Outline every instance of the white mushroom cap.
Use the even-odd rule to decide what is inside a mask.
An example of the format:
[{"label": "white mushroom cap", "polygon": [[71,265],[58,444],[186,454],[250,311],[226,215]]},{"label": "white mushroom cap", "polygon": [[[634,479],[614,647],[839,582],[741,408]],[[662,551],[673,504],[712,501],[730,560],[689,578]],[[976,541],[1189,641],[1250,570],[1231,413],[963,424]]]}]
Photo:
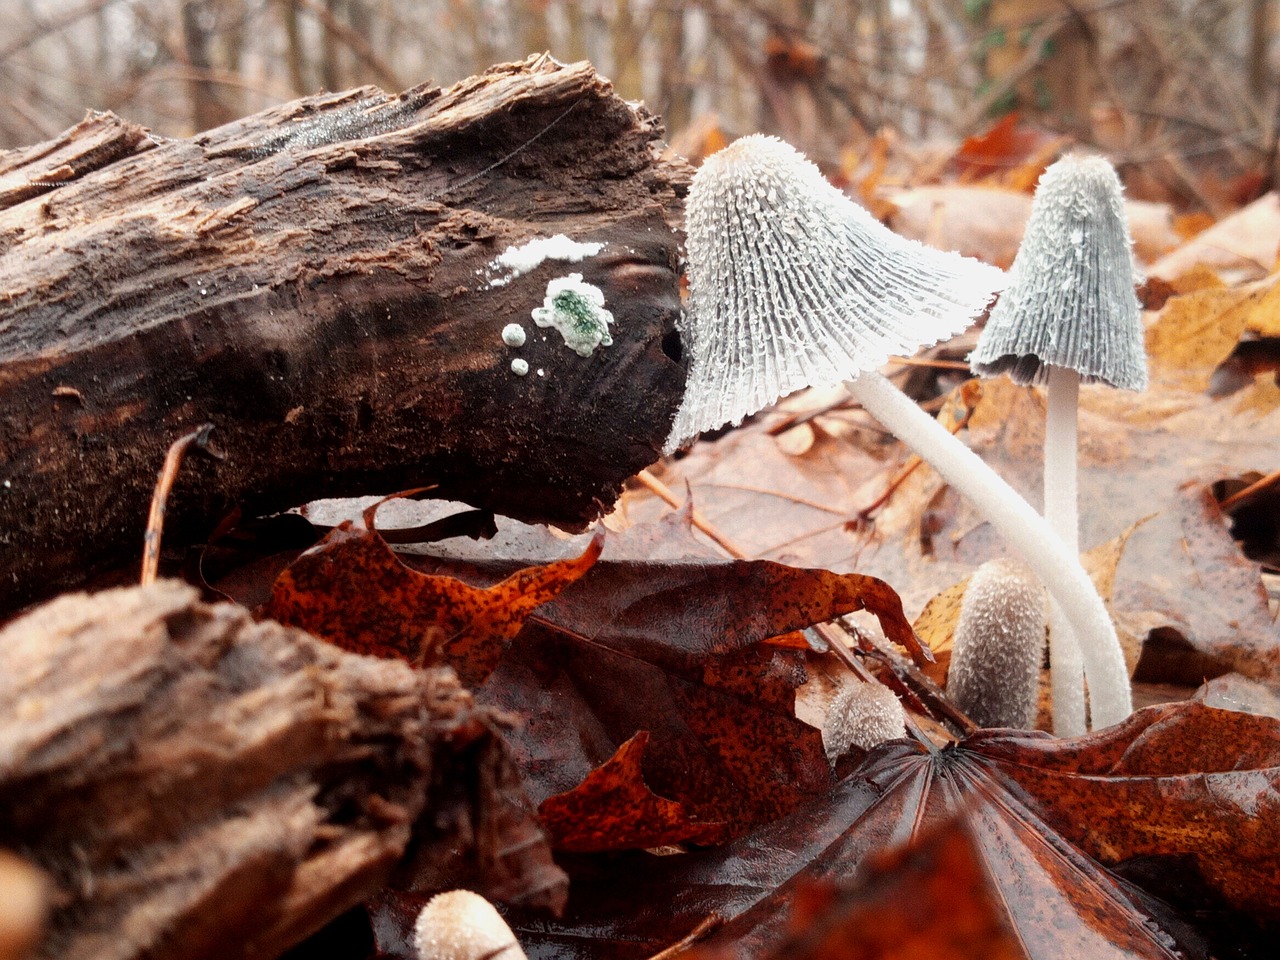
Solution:
[{"label": "white mushroom cap", "polygon": [[868,750],[888,740],[905,736],[905,712],[897,696],[882,683],[857,681],[841,689],[832,700],[827,710],[822,732],[826,754],[833,759],[841,755],[852,745]]},{"label": "white mushroom cap", "polygon": [[701,431],[734,422],[803,387],[833,385],[880,366],[893,354],[909,354],[965,329],[1004,283],[1004,273],[991,266],[899,237],[829,183],[816,167],[791,146],[775,138],[751,134],[708,158],[694,177],[686,205],[689,307],[682,329],[691,364],[685,397],[668,439],[668,451]]},{"label": "white mushroom cap", "polygon": [[1027,728],[1034,722],[1037,709],[1038,684],[1046,631],[1045,594],[1039,581],[1023,564],[1004,559],[985,562],[972,575],[962,601],[961,610],[954,636],[952,657],[947,679],[947,691],[952,700],[980,726]]},{"label": "white mushroom cap", "polygon": [[436,895],[422,908],[415,925],[414,938],[420,960],[526,960],[526,956],[509,927],[496,910],[484,897],[467,890],[455,890]]},{"label": "white mushroom cap", "polygon": [[1010,272],[1010,284],[994,308],[970,360],[973,371],[983,377],[1008,373],[1017,384],[1046,381],[1048,365],[1073,369],[1087,382],[1097,381],[1136,391],[1146,388],[1147,372],[1140,308],[1134,292],[1135,269],[1119,177],[1105,158],[1066,156],[1049,167],[1039,181],[1023,239]]}]

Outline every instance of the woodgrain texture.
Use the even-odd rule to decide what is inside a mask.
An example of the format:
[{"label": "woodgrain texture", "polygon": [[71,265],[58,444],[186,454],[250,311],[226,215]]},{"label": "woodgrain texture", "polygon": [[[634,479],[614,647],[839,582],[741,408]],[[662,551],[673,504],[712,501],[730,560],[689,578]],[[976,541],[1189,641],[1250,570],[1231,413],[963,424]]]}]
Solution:
[{"label": "woodgrain texture", "polygon": [[353,655],[274,622],[254,623],[242,607],[199,603],[195,590],[169,580],[148,587],[66,595],[0,630],[0,846],[16,850],[43,869],[57,892],[38,957],[89,958],[273,956],[392,881],[411,890],[464,881],[496,899],[559,907],[566,889],[520,790],[490,710],[476,706],[448,670],[416,671],[400,662]]},{"label": "woodgrain texture", "polygon": [[[658,123],[640,107],[622,102],[587,63],[566,66],[544,57],[498,67],[446,90],[417,88],[394,97],[370,88],[302,99],[185,140],[161,142],[110,115],[94,116],[51,143],[0,155],[0,612],[78,584],[102,569],[137,563],[150,491],[169,442],[207,421],[225,460],[189,459],[170,502],[167,544],[199,543],[230,512],[268,513],[319,497],[391,492],[435,483],[436,494],[528,520],[579,528],[613,504],[623,480],[656,458],[683,392],[685,372],[678,335],[677,220],[687,174],[681,162],[662,159]],[[614,317],[613,344],[583,358],[529,321],[550,280],[572,271],[600,288]],[[559,233],[606,246],[581,264],[551,261],[502,285],[493,260],[510,246]],[[511,321],[527,326],[530,340],[518,350],[504,345],[499,332]],[[523,378],[510,370],[517,355],[532,368]]]}]

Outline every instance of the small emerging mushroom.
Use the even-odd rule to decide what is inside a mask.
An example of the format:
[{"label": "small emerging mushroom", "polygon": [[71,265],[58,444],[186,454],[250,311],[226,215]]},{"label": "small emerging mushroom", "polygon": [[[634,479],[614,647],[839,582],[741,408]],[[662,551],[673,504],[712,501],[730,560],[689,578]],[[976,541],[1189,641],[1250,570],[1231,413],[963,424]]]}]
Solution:
[{"label": "small emerging mushroom", "polygon": [[[683,330],[691,364],[685,396],[666,446],[669,450],[699,432],[742,417],[801,387],[830,385],[841,380],[860,404],[965,495],[1040,577],[1098,661],[1114,655],[1123,671],[1119,644],[1107,610],[1075,553],[1068,551],[1043,518],[975,454],[876,371],[891,353],[908,353],[966,327],[1001,287],[1004,275],[994,267],[897,237],[827,182],[816,167],[783,141],[758,135],[743,138],[706,160],[692,181],[686,208],[690,311]],[[1128,681],[1116,682],[1114,671],[1104,670],[1094,693],[1094,720],[1099,726],[1117,722],[1132,711]]]},{"label": "small emerging mushroom", "polygon": [[[1135,270],[1120,181],[1109,161],[1099,157],[1065,157],[1049,167],[1039,181],[1024,237],[1011,269],[1011,283],[994,308],[970,360],[974,373],[989,377],[1007,373],[1017,384],[1046,383],[1047,407],[1044,449],[1044,515],[1071,553],[1078,554],[1077,433],[1079,383],[1083,380],[1131,390],[1145,389],[1147,373],[1140,309],[1134,290]],[[1083,651],[1061,609],[1055,603],[1050,610],[1050,653],[1055,733],[1068,736],[1085,732],[1084,672],[1088,672],[1091,693],[1099,683],[1098,671],[1124,669],[1123,661],[1111,656],[1100,662],[1090,651]],[[1128,682],[1127,671],[1111,682]]]},{"label": "small emerging mushroom", "polygon": [[880,683],[857,681],[840,689],[828,705],[822,731],[824,747],[829,759],[833,760],[848,751],[851,745],[868,751],[883,742],[905,736],[905,714],[899,698],[887,687]]},{"label": "small emerging mushroom", "polygon": [[482,896],[467,890],[455,890],[436,895],[424,906],[415,923],[414,938],[420,960],[527,960],[526,956],[509,927],[493,906]]},{"label": "small emerging mushroom", "polygon": [[947,679],[947,692],[953,702],[981,727],[1030,728],[1036,718],[1038,686],[1045,635],[1045,599],[1043,587],[1025,566],[1006,558],[983,563],[971,576],[962,601]]}]

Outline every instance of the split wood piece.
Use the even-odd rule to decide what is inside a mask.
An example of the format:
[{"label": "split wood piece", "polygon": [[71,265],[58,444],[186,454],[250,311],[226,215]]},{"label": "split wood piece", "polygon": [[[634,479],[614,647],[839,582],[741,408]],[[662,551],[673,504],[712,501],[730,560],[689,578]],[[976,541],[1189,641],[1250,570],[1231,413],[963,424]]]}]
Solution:
[{"label": "split wood piece", "polygon": [[[566,885],[528,814],[517,824],[513,792],[493,795],[494,771],[508,770],[489,710],[476,706],[449,670],[415,671],[403,663],[350,654],[274,622],[256,623],[234,604],[201,604],[192,588],[163,580],[151,586],[64,596],[0,630],[0,841],[41,867],[55,887],[54,908],[36,956],[67,958],[184,958],[275,955],[393,880],[410,878],[420,867],[404,855],[418,843],[420,826],[429,846],[442,845],[442,833],[475,864],[479,890],[501,886],[512,899],[558,907]],[[496,820],[519,829],[485,831]]]},{"label": "split wood piece", "polygon": [[[683,162],[663,156],[659,123],[641,107],[623,102],[587,63],[563,65],[545,56],[492,68],[446,90],[419,87],[394,97],[371,87],[297,100],[186,140],[156,142],[114,117],[93,117],[49,144],[0,155],[0,612],[81,584],[102,570],[135,566],[156,471],[172,441],[204,422],[213,423],[225,461],[191,463],[175,487],[166,525],[166,547],[198,543],[230,512],[269,513],[320,497],[383,493],[434,484],[434,494],[526,520],[579,529],[614,503],[625,479],[656,459],[684,390],[685,371],[678,334],[677,225],[688,172]],[[613,342],[582,357],[532,320],[550,281],[572,272],[603,292]],[[558,234],[605,246],[579,263],[550,259],[521,276],[495,262],[509,247]],[[501,333],[512,322],[525,327],[527,342],[508,347]],[[512,372],[514,358],[528,363],[526,376]]]}]

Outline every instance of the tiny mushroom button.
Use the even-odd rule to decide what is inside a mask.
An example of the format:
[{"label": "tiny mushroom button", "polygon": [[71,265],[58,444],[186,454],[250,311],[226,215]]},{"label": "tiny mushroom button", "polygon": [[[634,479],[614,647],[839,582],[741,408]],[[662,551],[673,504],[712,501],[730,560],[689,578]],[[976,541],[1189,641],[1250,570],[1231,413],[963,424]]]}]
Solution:
[{"label": "tiny mushroom button", "polygon": [[[1142,390],[1148,381],[1140,308],[1134,291],[1135,271],[1120,181],[1112,165],[1104,158],[1068,156],[1049,166],[1039,182],[1024,237],[1011,269],[1010,284],[993,310],[970,360],[973,371],[982,376],[1009,375],[1017,384],[1045,383],[1047,403],[1044,455],[1045,517],[1072,553],[1078,553],[1077,411],[1080,382],[1100,382],[1123,389]],[[1055,732],[1073,736],[1085,731],[1083,672],[1088,672],[1085,654],[1056,604],[1049,615]],[[1118,666],[1110,657],[1107,668]]]},{"label": "tiny mushroom button", "polygon": [[1007,558],[985,562],[973,574],[966,589],[954,635],[952,655],[947,677],[947,692],[953,702],[981,727],[1030,727],[1036,718],[1038,686],[1045,633],[1045,600],[1043,587],[1025,566]]},{"label": "tiny mushroom button", "polygon": [[424,906],[415,923],[414,940],[420,960],[526,960],[526,956],[510,928],[496,910],[484,897],[467,890],[454,890],[436,895]]}]

